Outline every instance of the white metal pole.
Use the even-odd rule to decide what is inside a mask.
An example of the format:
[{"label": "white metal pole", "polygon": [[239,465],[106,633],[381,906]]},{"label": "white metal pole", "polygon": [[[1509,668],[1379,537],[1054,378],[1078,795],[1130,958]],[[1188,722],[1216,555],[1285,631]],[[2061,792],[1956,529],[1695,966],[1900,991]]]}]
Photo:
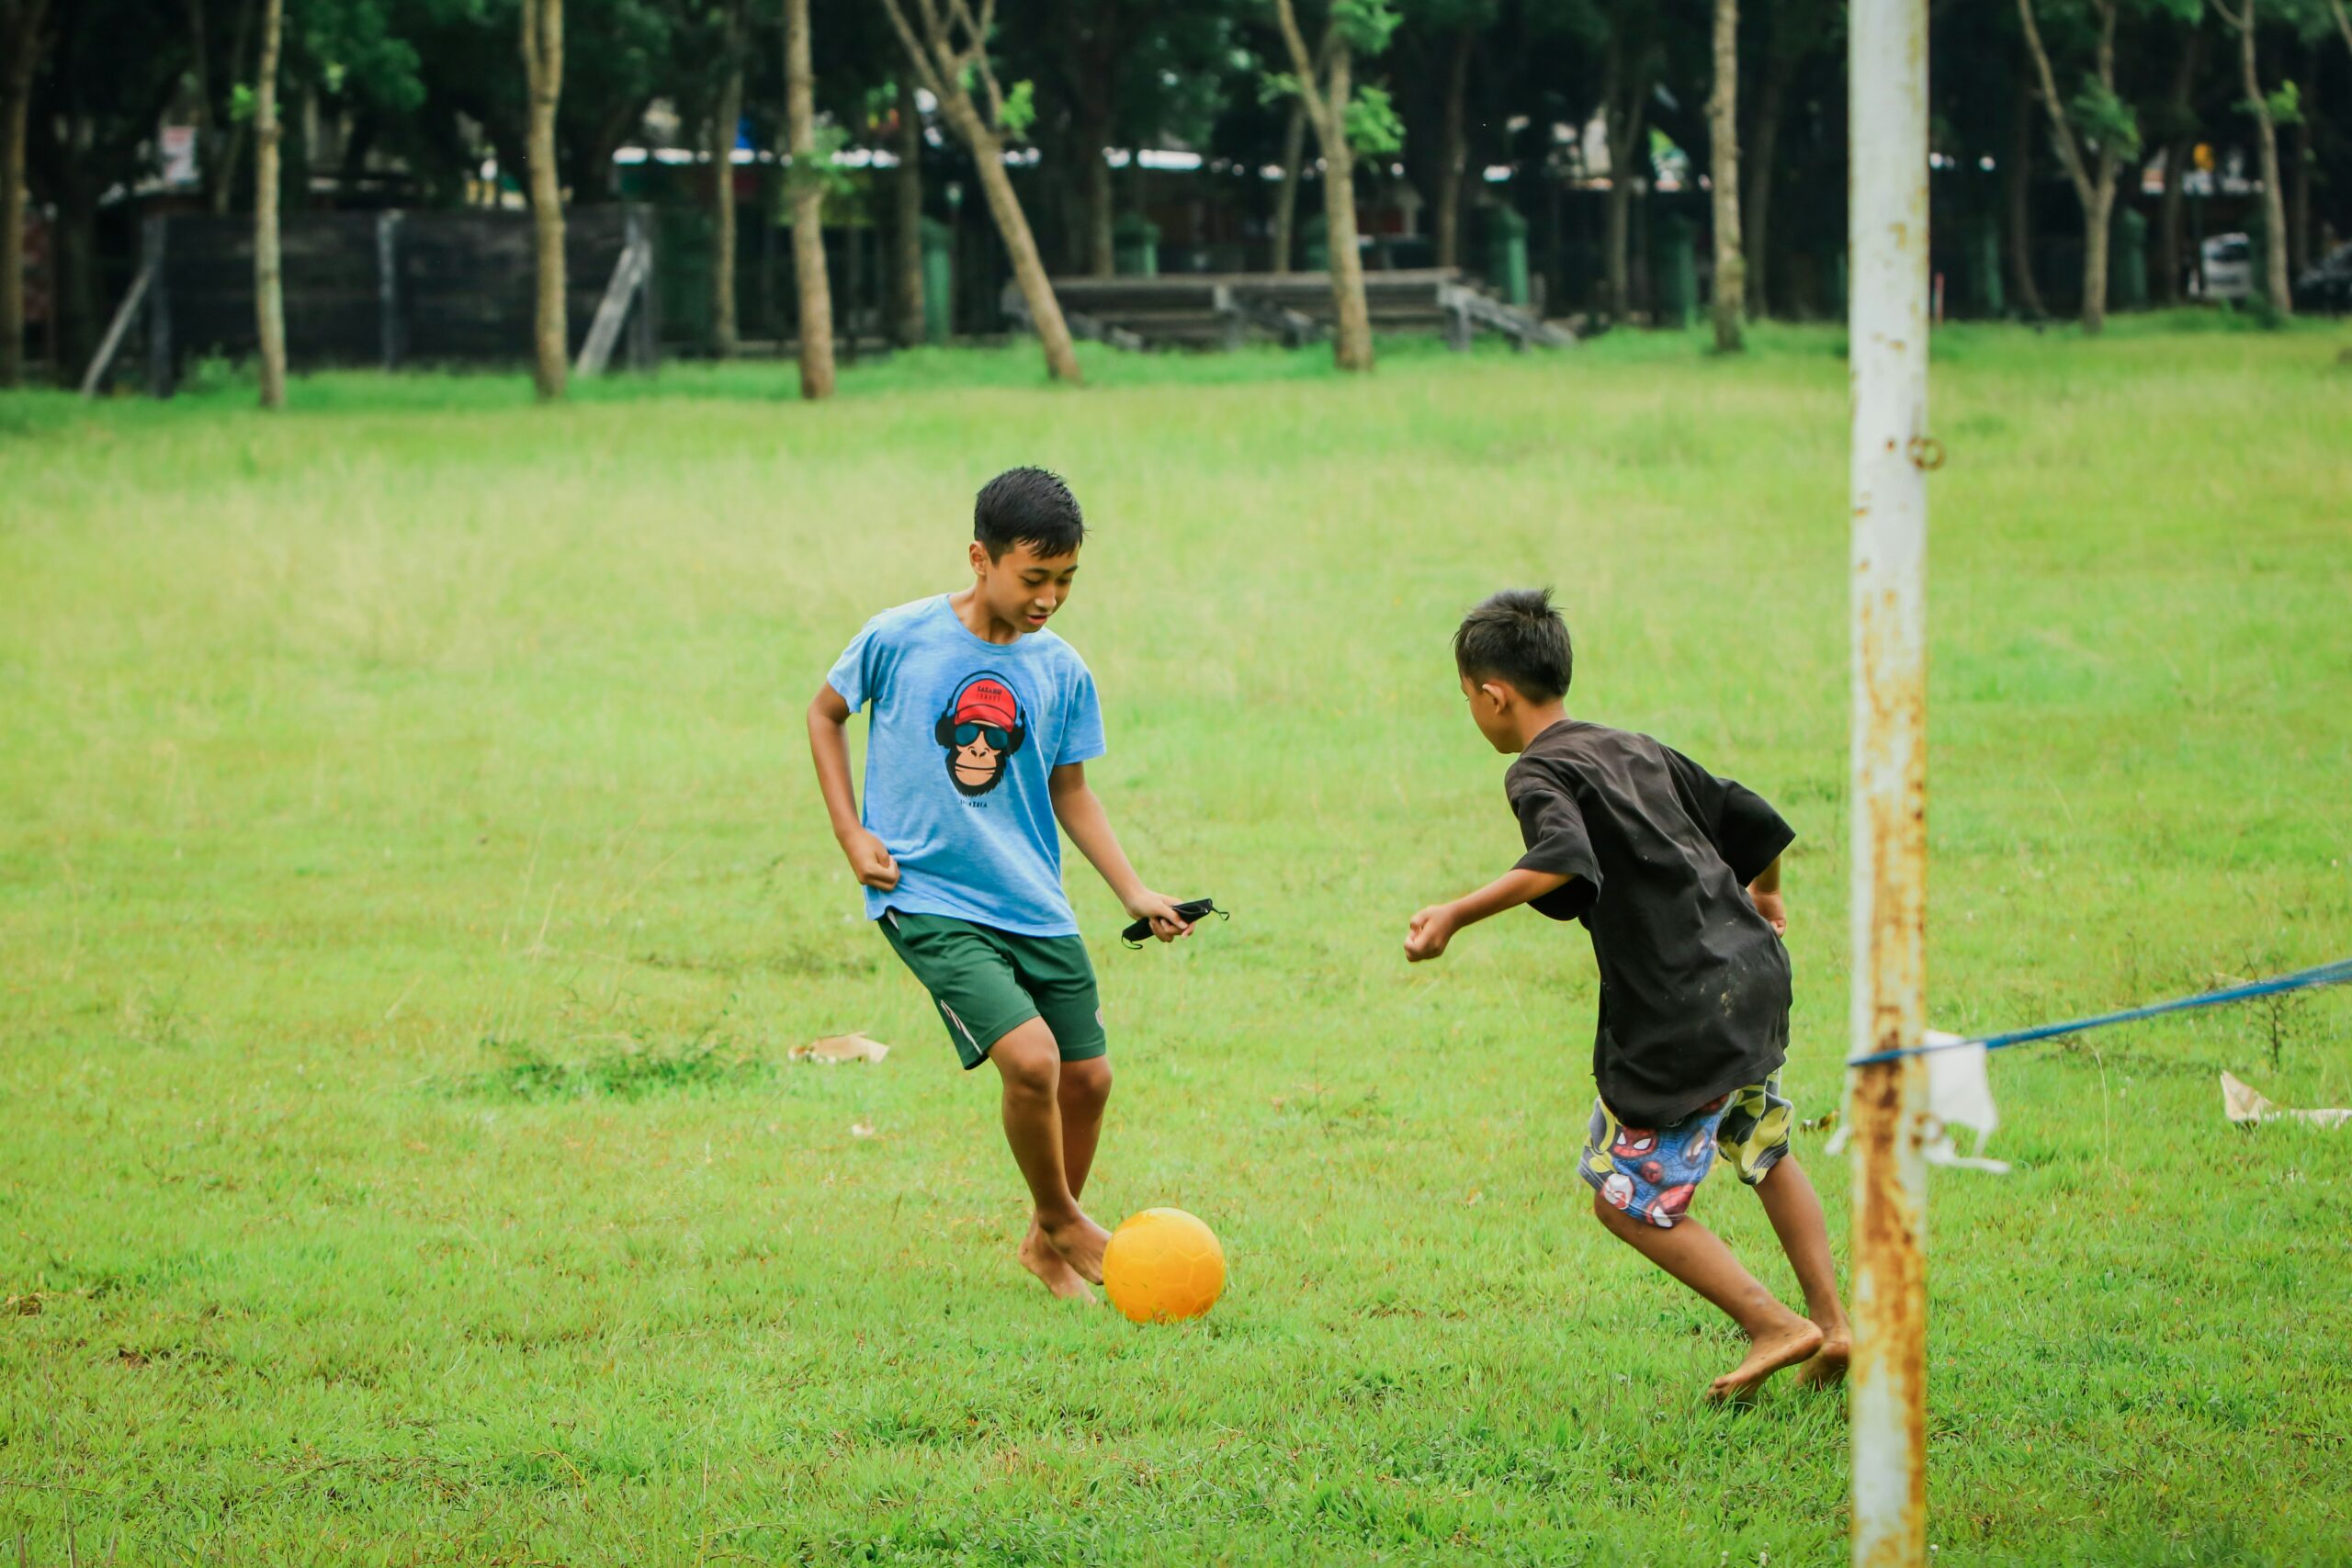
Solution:
[{"label": "white metal pole", "polygon": [[[1926,473],[1937,457],[1927,430],[1928,259],[1927,0],[1853,0],[1849,22],[1850,218],[1849,364],[1852,387],[1852,1040],[1857,1055],[1917,1043],[1924,1033]],[[1924,1066],[1916,1056],[1855,1070],[1852,1095],[1855,1353],[1851,1370],[1853,1557],[1857,1568],[1917,1568],[1926,1562]]]}]

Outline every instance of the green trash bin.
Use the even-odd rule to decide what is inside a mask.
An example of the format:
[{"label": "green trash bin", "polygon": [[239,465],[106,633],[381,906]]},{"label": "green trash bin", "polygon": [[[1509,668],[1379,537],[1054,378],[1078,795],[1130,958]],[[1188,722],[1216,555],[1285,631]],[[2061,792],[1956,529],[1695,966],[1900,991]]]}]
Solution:
[{"label": "green trash bin", "polygon": [[1120,215],[1114,224],[1114,254],[1115,273],[1122,276],[1154,276],[1159,273],[1158,250],[1161,231],[1157,225],[1136,212]]},{"label": "green trash bin", "polygon": [[2268,238],[2266,208],[2257,201],[2246,217],[2245,229],[2250,247],[2252,299],[2269,302],[2267,259]]},{"label": "green trash bin", "polygon": [[1527,245],[1528,221],[1513,207],[1498,203],[1485,209],[1485,275],[1487,281],[1509,304],[1524,307],[1530,301]]},{"label": "green trash bin", "polygon": [[1695,270],[1695,226],[1689,218],[1672,212],[1657,220],[1652,231],[1654,298],[1657,303],[1654,324],[1662,328],[1687,329],[1697,308],[1697,288]]},{"label": "green trash bin", "polygon": [[2134,207],[2119,207],[2111,228],[2109,288],[2109,299],[2111,309],[2126,310],[2145,310],[2149,297],[2146,249],[2147,218]]},{"label": "green trash bin", "polygon": [[1299,270],[1312,272],[1330,270],[1330,255],[1327,220],[1320,212],[1311,214],[1298,226]]},{"label": "green trash bin", "polygon": [[934,344],[944,344],[952,335],[954,316],[954,282],[953,231],[948,224],[925,216],[920,225],[923,292],[923,341]]}]

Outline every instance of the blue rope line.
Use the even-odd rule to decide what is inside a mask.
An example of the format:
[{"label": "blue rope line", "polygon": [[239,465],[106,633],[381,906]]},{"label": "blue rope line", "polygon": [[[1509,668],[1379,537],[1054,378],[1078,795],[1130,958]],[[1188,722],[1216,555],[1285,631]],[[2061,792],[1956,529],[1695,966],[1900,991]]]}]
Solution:
[{"label": "blue rope line", "polygon": [[1883,1063],[1936,1052],[1980,1046],[1991,1051],[2175,1012],[2352,981],[2352,957],[2315,967],[2219,990],[2123,1010],[1998,1034],[1894,1049],[1847,1059],[1849,1067]]}]

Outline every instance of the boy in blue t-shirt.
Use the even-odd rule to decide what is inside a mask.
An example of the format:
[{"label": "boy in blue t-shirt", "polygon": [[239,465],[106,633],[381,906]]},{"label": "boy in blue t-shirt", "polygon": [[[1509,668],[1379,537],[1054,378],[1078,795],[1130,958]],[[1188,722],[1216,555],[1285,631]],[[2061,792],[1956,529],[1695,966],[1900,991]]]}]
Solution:
[{"label": "boy in blue t-shirt", "polygon": [[[1084,764],[1106,750],[1094,682],[1079,654],[1045,625],[1069,595],[1085,532],[1080,506],[1056,475],[1029,467],[1002,473],[978,493],[969,558],[973,586],[882,612],[867,623],[838,660],[808,710],[812,754],[831,824],[887,941],[931,994],[967,1071],[991,1060],[1001,1074],[1002,1128],[1034,1200],[1033,1224],[1019,1248],[1020,1260],[1058,1297],[1091,1300],[1108,1235],[1079,1205],[1093,1161],[1111,1079],[1096,981],[1061,881],[1057,821],[1135,918],[1165,942],[1188,934],[1192,927],[1134,872],[1084,774]],[[871,705],[863,816],[850,777],[845,726],[854,712]]]}]

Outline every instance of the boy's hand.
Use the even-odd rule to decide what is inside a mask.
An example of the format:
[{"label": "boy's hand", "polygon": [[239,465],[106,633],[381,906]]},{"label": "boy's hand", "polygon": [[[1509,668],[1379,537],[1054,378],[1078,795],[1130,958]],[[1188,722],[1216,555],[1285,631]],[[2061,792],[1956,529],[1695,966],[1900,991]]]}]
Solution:
[{"label": "boy's hand", "polygon": [[1425,908],[1411,917],[1404,949],[1409,963],[1417,963],[1439,957],[1445,952],[1451,937],[1458,928],[1450,906],[1433,906]]},{"label": "boy's hand", "polygon": [[1777,935],[1785,936],[1788,922],[1782,895],[1778,889],[1764,891],[1752,886],[1748,891],[1754,907],[1758,914],[1770,924]]},{"label": "boy's hand", "polygon": [[1125,910],[1131,919],[1149,921],[1154,937],[1165,943],[1190,934],[1193,927],[1177,912],[1172,901],[1163,896],[1147,889],[1139,889],[1123,900]]},{"label": "boy's hand", "polygon": [[899,879],[899,870],[895,860],[878,837],[870,831],[861,829],[842,838],[842,845],[857,881],[864,886],[886,892],[894,889]]}]

